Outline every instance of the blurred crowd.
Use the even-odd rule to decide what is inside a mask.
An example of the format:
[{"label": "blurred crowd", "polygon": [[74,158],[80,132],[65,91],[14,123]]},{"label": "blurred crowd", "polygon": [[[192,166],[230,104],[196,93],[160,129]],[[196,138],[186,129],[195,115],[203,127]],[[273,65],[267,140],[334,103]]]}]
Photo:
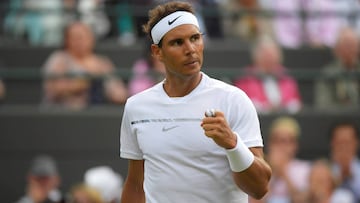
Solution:
[{"label": "blurred crowd", "polygon": [[[298,82],[289,72],[289,68],[283,65],[284,57],[282,50],[307,46],[316,48],[323,47],[333,50],[334,61],[327,61],[328,65],[322,69],[314,84],[314,107],[329,109],[336,107],[359,107],[360,101],[359,57],[360,15],[360,1],[344,0],[340,1],[326,0],[309,1],[305,0],[282,1],[254,0],[228,0],[224,1],[208,0],[192,0],[200,20],[200,25],[207,40],[228,38],[230,37],[249,42],[251,49],[251,63],[246,67],[237,67],[245,73],[228,81],[246,92],[255,105],[259,113],[285,112],[296,113],[302,110],[304,105]],[[79,110],[95,104],[106,104],[123,105],[128,97],[155,84],[163,79],[165,71],[162,63],[151,56],[149,42],[145,41],[143,54],[138,60],[134,61],[130,78],[121,76],[111,59],[95,52],[96,45],[111,35],[118,37],[119,46],[127,46],[133,44],[139,38],[144,37],[140,27],[146,20],[146,12],[149,7],[163,1],[139,0],[134,1],[118,0],[9,0],[7,10],[4,16],[3,28],[4,34],[18,40],[26,40],[33,46],[50,46],[58,48],[44,62],[42,70],[43,80],[43,97],[40,104],[45,108],[63,107],[73,110]],[[6,100],[6,85],[0,79],[0,101]]]},{"label": "blurred crowd", "polygon": [[95,166],[86,170],[83,175],[83,179],[76,183],[72,183],[70,189],[64,193],[61,189],[61,183],[62,177],[59,171],[57,160],[53,157],[46,154],[35,156],[26,175],[26,180],[25,193],[23,197],[19,198],[15,203],[119,203],[121,195],[123,181],[123,177],[112,168],[106,165]]},{"label": "blurred crowd", "polygon": [[299,141],[301,134],[301,127],[297,120],[291,117],[285,116],[281,116],[274,120],[271,125],[268,134],[266,157],[272,169],[273,173],[270,183],[269,193],[261,200],[251,200],[251,203],[341,203],[355,203],[360,202],[359,190],[360,182],[360,162],[357,156],[357,152],[359,148],[359,130],[357,126],[351,122],[343,121],[334,124],[330,127],[328,136],[330,152],[329,157],[319,157],[312,160],[305,160],[297,158],[297,152],[300,146]]},{"label": "blurred crowd", "polygon": [[[207,38],[224,38],[228,37],[237,38],[246,41],[252,41],[265,34],[273,37],[280,46],[290,48],[297,48],[305,45],[316,47],[333,47],[340,29],[345,26],[353,27],[356,33],[360,34],[360,2],[356,0],[344,0],[340,1],[330,0],[294,0],[290,1],[282,0],[188,0],[195,6],[201,29],[205,33]],[[63,39],[61,33],[68,23],[74,20],[79,20],[89,25],[93,31],[95,38],[100,40],[109,37],[117,37],[119,44],[126,46],[133,44],[138,38],[145,37],[140,26],[146,21],[148,9],[156,4],[165,2],[165,0],[46,0],[8,0],[6,5],[3,27],[4,33],[16,39],[25,39],[32,45],[60,45]]]},{"label": "blurred crowd", "polygon": [[[287,115],[279,115],[272,120],[265,134],[265,158],[272,168],[272,175],[267,195],[260,200],[250,199],[249,203],[360,203],[360,160],[357,154],[360,142],[359,126],[351,121],[341,120],[332,124],[329,128],[324,130],[327,135],[328,143],[317,143],[323,145],[327,144],[329,148],[329,155],[308,160],[299,158],[297,153],[301,147],[300,142],[302,135],[302,127],[295,117]],[[66,183],[71,186],[66,190],[61,184],[61,173],[54,158],[45,154],[34,158],[26,175],[25,195],[15,203],[119,203],[121,198],[123,178],[115,169],[105,165],[96,166],[86,169],[80,181],[73,183]]]}]

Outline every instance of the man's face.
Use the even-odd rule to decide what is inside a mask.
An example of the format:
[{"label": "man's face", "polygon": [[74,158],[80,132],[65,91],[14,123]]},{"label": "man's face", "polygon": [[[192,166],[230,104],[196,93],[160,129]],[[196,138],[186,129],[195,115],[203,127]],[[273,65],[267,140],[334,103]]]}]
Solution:
[{"label": "man's face", "polygon": [[332,157],[338,161],[351,161],[351,160],[356,154],[358,145],[358,141],[356,137],[356,133],[354,129],[352,127],[348,126],[341,126],[336,129],[333,133],[333,137],[331,143],[332,152],[334,157]]},{"label": "man's face", "polygon": [[193,25],[188,24],[184,24],[174,28],[164,35],[162,42],[162,48],[155,45],[152,46],[153,52],[156,57],[166,65],[167,76],[172,77],[187,77],[199,73],[203,62],[203,55],[204,45],[202,35],[197,27]]}]

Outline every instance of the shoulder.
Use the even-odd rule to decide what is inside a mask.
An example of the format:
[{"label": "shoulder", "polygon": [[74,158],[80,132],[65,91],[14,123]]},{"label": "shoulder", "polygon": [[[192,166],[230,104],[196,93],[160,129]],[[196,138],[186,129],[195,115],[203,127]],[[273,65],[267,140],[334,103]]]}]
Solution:
[{"label": "shoulder", "polygon": [[130,106],[146,105],[149,103],[153,102],[154,99],[159,99],[157,98],[161,97],[160,90],[161,87],[162,89],[162,82],[161,82],[149,88],[133,95],[128,98],[126,104],[127,108],[132,107]]},{"label": "shoulder", "polygon": [[65,51],[61,50],[56,50],[51,53],[50,54],[47,58],[48,62],[50,60],[57,60],[61,59],[62,60],[66,58],[67,58],[68,54]]},{"label": "shoulder", "polygon": [[242,90],[237,87],[233,85],[217,79],[207,76],[206,77],[206,87],[214,89],[214,91],[217,91],[230,94],[242,94],[243,92]]},{"label": "shoulder", "polygon": [[231,104],[238,103],[233,101],[247,101],[248,97],[244,91],[238,87],[235,86],[219,80],[207,76],[206,82],[205,85],[206,91],[211,92],[216,98],[220,98],[225,101],[229,101],[227,102]]},{"label": "shoulder", "polygon": [[61,50],[57,50],[55,51],[49,55],[45,62],[45,63],[43,66],[44,71],[47,72],[63,72],[67,63],[70,63],[68,54],[65,51]]}]

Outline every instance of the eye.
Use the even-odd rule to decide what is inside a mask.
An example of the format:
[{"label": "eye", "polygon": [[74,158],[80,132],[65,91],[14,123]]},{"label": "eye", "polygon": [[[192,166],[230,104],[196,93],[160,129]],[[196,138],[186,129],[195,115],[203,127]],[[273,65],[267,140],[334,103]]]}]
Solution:
[{"label": "eye", "polygon": [[173,46],[181,46],[183,44],[183,40],[181,39],[175,39],[177,40],[173,40],[170,44]]},{"label": "eye", "polygon": [[196,35],[192,35],[190,39],[192,42],[198,41],[200,39],[201,35],[199,34],[194,34]]}]

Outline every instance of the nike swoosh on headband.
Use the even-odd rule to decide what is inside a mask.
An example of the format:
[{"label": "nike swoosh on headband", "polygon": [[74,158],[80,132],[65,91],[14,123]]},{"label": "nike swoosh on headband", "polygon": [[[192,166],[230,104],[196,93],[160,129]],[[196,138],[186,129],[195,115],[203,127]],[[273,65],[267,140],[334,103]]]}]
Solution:
[{"label": "nike swoosh on headband", "polygon": [[174,23],[177,19],[181,17],[181,15],[179,16],[174,19],[170,21],[169,19],[168,24],[169,25],[170,25]]}]

